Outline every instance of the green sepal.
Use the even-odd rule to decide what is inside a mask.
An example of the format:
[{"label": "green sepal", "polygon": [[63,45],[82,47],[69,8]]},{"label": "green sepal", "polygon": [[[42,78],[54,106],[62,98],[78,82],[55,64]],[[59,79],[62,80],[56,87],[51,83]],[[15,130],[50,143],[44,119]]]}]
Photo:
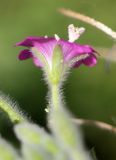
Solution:
[{"label": "green sepal", "polygon": [[60,81],[62,77],[63,73],[63,71],[64,59],[61,47],[59,45],[55,45],[57,46],[54,48],[52,59],[52,66],[50,74],[50,80],[52,83],[53,84],[58,84]]}]

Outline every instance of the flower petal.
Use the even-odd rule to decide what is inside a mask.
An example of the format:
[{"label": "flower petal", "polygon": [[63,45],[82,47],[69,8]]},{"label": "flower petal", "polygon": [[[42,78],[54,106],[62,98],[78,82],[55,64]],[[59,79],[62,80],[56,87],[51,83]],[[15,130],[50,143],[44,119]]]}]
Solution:
[{"label": "flower petal", "polygon": [[24,60],[32,57],[32,53],[28,50],[22,50],[19,55],[18,57],[20,60]]},{"label": "flower petal", "polygon": [[[97,62],[96,56],[94,55],[95,51],[91,46],[87,45],[83,45],[66,41],[62,39],[57,40],[54,38],[36,37],[27,37],[24,41],[17,43],[16,46],[21,46],[30,47],[28,48],[32,47],[36,48],[38,50],[39,54],[43,54],[43,55],[46,59],[49,65],[51,66],[53,53],[54,53],[54,47],[55,49],[56,45],[60,45],[62,50],[62,53],[64,57],[64,63],[67,63],[72,61],[72,60],[77,58],[78,60],[78,56],[88,54],[88,57],[84,59],[82,59],[77,62],[72,66],[74,67],[78,67],[82,64],[84,64],[91,67],[95,65]],[[19,58],[20,60],[29,59],[27,58],[32,58],[35,65],[39,67],[44,67],[41,61],[38,56],[31,51],[27,50],[24,50],[20,53]]]},{"label": "flower petal", "polygon": [[81,59],[80,61],[76,62],[73,66],[73,68],[81,67],[79,66],[83,63]]},{"label": "flower petal", "polygon": [[87,45],[82,45],[75,43],[68,42],[63,40],[60,40],[60,44],[62,48],[65,60],[65,62],[68,62],[77,57],[81,55],[89,54],[88,55],[88,57],[84,59],[80,60],[73,65],[73,67],[78,67],[82,64],[84,64],[90,67],[94,66],[97,62],[96,56],[94,55],[95,51],[91,46]]},{"label": "flower petal", "polygon": [[65,61],[69,61],[74,58],[78,56],[79,55],[86,54],[86,53],[90,54],[94,52],[95,52],[92,47],[91,47],[88,45],[82,45],[75,43],[67,42],[69,41],[60,40],[60,44],[62,48],[65,59]]},{"label": "flower petal", "polygon": [[39,67],[43,67],[43,65],[38,58],[33,56],[32,58],[33,60],[33,64],[34,62],[35,66]]},{"label": "flower petal", "polygon": [[31,36],[29,37],[28,37],[24,40],[20,42],[16,43],[15,47],[16,46],[21,46],[28,47],[32,47],[35,45],[33,43],[35,42],[42,43],[46,42],[52,39],[55,39],[53,38],[37,37]]},{"label": "flower petal", "polygon": [[83,64],[88,65],[86,66],[93,67],[95,64],[96,66],[97,61],[97,57],[96,59],[95,55],[91,54],[90,56],[83,60]]},{"label": "flower petal", "polygon": [[48,62],[49,63],[51,63],[52,57],[53,52],[55,47],[57,43],[57,40],[54,38],[45,38],[38,41],[39,42],[35,41],[33,43],[34,47],[39,50],[38,51],[38,52],[44,55]]},{"label": "flower petal", "polygon": [[35,40],[36,41],[40,38],[36,37],[30,37],[32,36],[28,37],[24,40],[20,42],[16,43],[16,46],[20,46],[31,47],[33,46],[33,41]]}]

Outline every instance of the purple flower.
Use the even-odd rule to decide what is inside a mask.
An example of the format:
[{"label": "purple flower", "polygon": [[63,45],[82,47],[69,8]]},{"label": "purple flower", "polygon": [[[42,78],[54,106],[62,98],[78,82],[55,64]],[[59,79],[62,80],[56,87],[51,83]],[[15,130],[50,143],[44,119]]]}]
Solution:
[{"label": "purple flower", "polygon": [[[73,25],[70,25],[69,32],[69,41],[64,41],[66,40],[60,39],[56,34],[55,38],[37,37],[28,37],[24,40],[16,44],[16,46],[23,46],[27,48],[27,49],[22,50],[19,55],[19,59],[22,60],[29,59],[27,58],[32,58],[32,59],[34,63],[37,67],[44,67],[44,66],[39,58],[33,53],[32,48],[35,48],[38,52],[44,56],[50,66],[52,63],[52,58],[54,51],[55,47],[58,45],[60,46],[62,51],[63,57],[63,62],[68,64],[72,61],[74,61],[72,66],[75,67],[77,67],[81,65],[82,64],[86,65],[90,67],[94,66],[97,62],[97,59],[95,53],[96,53],[94,49],[91,46],[87,45],[83,45],[76,43],[73,42],[73,38],[74,36],[74,40],[75,40],[81,35],[76,35],[81,33],[79,31],[76,27],[76,31],[73,29],[75,29]],[[83,57],[81,58],[77,59],[79,58],[77,57]],[[71,36],[73,35],[73,37]]]},{"label": "purple flower", "polygon": [[51,62],[52,58],[54,49],[57,45],[61,46],[62,51],[64,59],[64,62],[67,63],[77,57],[78,59],[78,56],[88,54],[88,56],[84,59],[78,60],[80,61],[75,62],[74,67],[78,67],[79,65],[84,64],[90,67],[94,66],[97,62],[96,56],[95,55],[95,51],[91,46],[87,45],[83,45],[72,42],[69,42],[62,39],[58,40],[58,41],[54,38],[35,37],[29,37],[25,39],[26,40],[20,42],[15,45],[18,46],[23,46],[28,48],[23,50],[22,50],[19,55],[19,59],[22,60],[29,59],[27,58],[32,58],[35,65],[39,67],[43,67],[43,65],[39,59],[31,52],[31,47],[35,47],[38,51],[39,52],[44,55],[49,65]]}]

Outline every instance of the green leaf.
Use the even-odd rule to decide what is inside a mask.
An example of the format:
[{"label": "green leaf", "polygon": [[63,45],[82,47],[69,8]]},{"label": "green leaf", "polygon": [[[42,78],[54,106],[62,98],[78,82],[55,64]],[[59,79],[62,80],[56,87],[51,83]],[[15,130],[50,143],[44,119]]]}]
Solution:
[{"label": "green leaf", "polygon": [[15,123],[21,122],[26,120],[27,119],[24,115],[22,111],[20,110],[19,109],[18,104],[17,106],[16,102],[11,101],[11,99],[10,98],[5,96],[1,93],[0,94],[0,109],[6,113],[9,117],[12,122]]},{"label": "green leaf", "polygon": [[48,115],[49,117],[49,124],[52,131],[57,140],[57,142],[61,147],[62,149],[67,150],[67,152],[71,158],[71,160],[78,160],[76,159],[83,160],[89,160],[91,159],[85,149],[83,143],[81,135],[80,130],[78,127],[74,126],[75,125],[71,122],[71,118],[72,116],[67,111],[67,110],[61,107],[57,108],[52,108]]},{"label": "green leaf", "polygon": [[20,159],[16,151],[9,143],[4,140],[5,139],[0,138],[0,160],[19,160]]},{"label": "green leaf", "polygon": [[34,146],[23,144],[22,147],[22,152],[24,159],[25,160],[51,160],[51,157],[48,156],[50,155],[43,150],[41,149],[43,148],[38,148]]},{"label": "green leaf", "polygon": [[69,146],[74,148],[78,146],[77,140],[77,136],[76,129],[72,124],[70,120],[71,116],[69,116],[69,114],[65,111],[63,110],[65,109],[58,107],[60,108],[54,109],[52,109],[50,116],[50,127],[55,135],[55,136],[59,137],[57,138],[59,139],[67,145],[65,146]]},{"label": "green leaf", "polygon": [[59,149],[56,143],[55,143],[53,138],[46,132],[41,128],[35,124],[28,123],[26,122],[27,123],[22,123],[15,126],[15,132],[17,136],[21,141],[23,145],[31,146],[33,149],[33,147],[38,148],[38,152],[40,148],[41,149],[50,156],[52,157],[56,157],[59,153],[60,151],[60,147]]}]

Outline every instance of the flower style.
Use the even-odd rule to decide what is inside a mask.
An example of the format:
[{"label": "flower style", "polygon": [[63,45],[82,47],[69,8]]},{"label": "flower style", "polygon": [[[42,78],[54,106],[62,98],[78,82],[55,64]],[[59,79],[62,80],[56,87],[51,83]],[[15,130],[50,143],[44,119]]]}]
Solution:
[{"label": "flower style", "polygon": [[95,53],[96,53],[94,49],[91,46],[87,45],[83,45],[76,43],[72,42],[76,40],[77,40],[80,35],[84,32],[84,29],[82,28],[76,28],[72,25],[69,25],[68,29],[69,33],[68,32],[69,38],[69,40],[68,41],[61,39],[60,39],[56,34],[54,38],[46,37],[28,37],[24,40],[16,44],[16,46],[23,46],[28,48],[23,50],[22,50],[19,55],[19,59],[21,60],[25,60],[29,58],[32,58],[34,63],[37,67],[44,67],[44,65],[40,58],[33,52],[33,49],[37,49],[35,50],[39,52],[38,53],[42,54],[46,60],[49,66],[52,67],[52,59],[55,47],[58,46],[60,46],[62,53],[63,59],[63,63],[68,65],[72,63],[71,67],[77,67],[81,65],[82,64],[86,65],[90,67],[94,66],[97,62],[97,59]]}]

